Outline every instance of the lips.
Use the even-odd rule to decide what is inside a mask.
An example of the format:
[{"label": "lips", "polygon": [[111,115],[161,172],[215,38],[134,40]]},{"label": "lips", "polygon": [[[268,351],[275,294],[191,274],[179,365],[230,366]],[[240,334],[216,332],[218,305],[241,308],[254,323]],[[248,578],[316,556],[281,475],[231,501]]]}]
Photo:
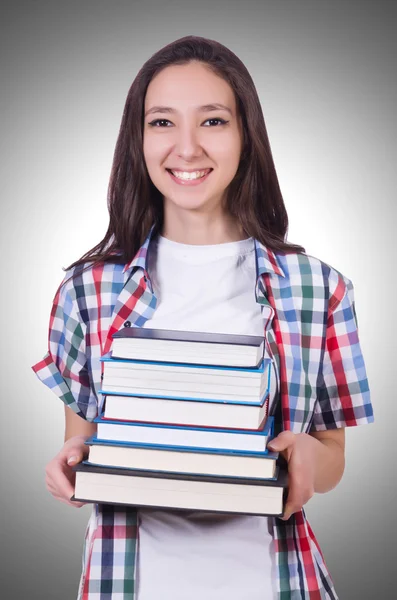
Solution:
[{"label": "lips", "polygon": [[[173,174],[172,170],[167,168],[166,170],[169,174],[172,180],[176,183],[183,186],[197,186],[201,184],[206,181],[210,174],[213,170],[212,168],[206,169],[201,170],[206,174],[198,178],[190,179],[183,179],[178,177]],[[193,171],[184,171],[189,173],[200,171],[200,169],[197,169]]]},{"label": "lips", "polygon": [[206,175],[211,171],[214,169],[212,168],[203,168],[199,169],[199,168],[191,170],[181,169],[176,169],[166,168],[167,171],[177,173],[183,173],[181,172],[190,173],[201,172],[205,172],[205,176]]}]

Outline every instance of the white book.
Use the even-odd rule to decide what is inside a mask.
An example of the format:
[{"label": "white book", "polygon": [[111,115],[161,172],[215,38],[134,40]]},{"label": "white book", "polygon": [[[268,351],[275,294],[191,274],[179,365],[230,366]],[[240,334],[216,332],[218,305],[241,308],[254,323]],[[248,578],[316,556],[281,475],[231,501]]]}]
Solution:
[{"label": "white book", "polygon": [[120,395],[106,395],[104,405],[104,419],[129,421],[150,422],[156,421],[158,423],[191,426],[216,427],[221,428],[259,429],[263,424],[267,415],[268,405],[268,389],[266,395],[263,399],[261,404],[244,402],[214,402],[201,399],[197,400],[188,400]]},{"label": "white book", "polygon": [[81,501],[163,508],[231,513],[282,516],[288,480],[286,472],[280,471],[276,480],[261,481],[250,479],[223,479],[207,477],[195,478],[173,474],[156,473],[148,471],[135,471],[92,466],[81,463],[72,468],[76,472],[74,500]]},{"label": "white book", "polygon": [[100,440],[94,435],[85,442],[89,447],[88,459],[84,462],[92,465],[144,470],[201,475],[206,475],[268,479],[274,478],[276,473],[276,460],[279,454],[268,451],[261,453],[233,453],[193,451],[164,447],[147,447],[117,442]]},{"label": "white book", "polygon": [[245,367],[257,367],[263,358],[264,350],[264,336],[226,334],[203,332],[170,330],[133,327],[126,327],[113,334],[112,351],[114,357],[119,358],[186,363],[209,365]]}]

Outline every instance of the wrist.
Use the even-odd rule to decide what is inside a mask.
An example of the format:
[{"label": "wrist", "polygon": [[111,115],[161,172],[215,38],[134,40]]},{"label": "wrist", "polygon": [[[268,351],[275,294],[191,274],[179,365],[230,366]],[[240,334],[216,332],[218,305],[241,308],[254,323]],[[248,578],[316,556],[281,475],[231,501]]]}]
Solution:
[{"label": "wrist", "polygon": [[345,465],[344,450],[338,443],[330,439],[318,439],[309,434],[305,434],[310,438],[314,460],[314,489],[316,493],[325,493],[334,489],[341,479],[343,474]]}]

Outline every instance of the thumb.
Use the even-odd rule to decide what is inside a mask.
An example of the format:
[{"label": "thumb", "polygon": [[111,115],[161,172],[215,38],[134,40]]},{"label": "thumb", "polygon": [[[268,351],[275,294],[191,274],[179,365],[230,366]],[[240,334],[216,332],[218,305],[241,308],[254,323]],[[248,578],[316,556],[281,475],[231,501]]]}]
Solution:
[{"label": "thumb", "polygon": [[67,458],[67,464],[70,466],[72,466],[82,461],[83,457],[81,452],[76,452]]},{"label": "thumb", "polygon": [[280,452],[284,450],[293,444],[295,436],[293,432],[289,431],[282,431],[279,435],[268,442],[267,447],[271,450],[278,452]]},{"label": "thumb", "polygon": [[66,463],[71,466],[72,466],[80,462],[88,455],[89,451],[89,447],[84,443],[87,437],[81,436],[74,436],[67,441],[64,445],[59,454],[59,457],[64,464]]},{"label": "thumb", "polygon": [[72,466],[82,461],[85,457],[86,452],[85,454],[80,448],[74,448],[70,449],[67,455],[66,459],[69,466]]}]

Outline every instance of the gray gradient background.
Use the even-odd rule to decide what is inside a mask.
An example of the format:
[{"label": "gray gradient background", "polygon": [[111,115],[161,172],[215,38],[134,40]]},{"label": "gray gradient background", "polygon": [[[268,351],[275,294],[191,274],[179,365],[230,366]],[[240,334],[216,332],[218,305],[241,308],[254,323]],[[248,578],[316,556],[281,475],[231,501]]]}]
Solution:
[{"label": "gray gradient background", "polygon": [[190,33],[217,39],[232,49],[245,63],[254,78],[260,96],[280,182],[290,218],[289,240],[305,245],[307,252],[329,263],[354,280],[362,348],[371,385],[376,424],[347,430],[347,465],[343,480],[333,492],[313,498],[307,507],[310,522],[317,535],[341,600],[395,598],[394,576],[396,549],[394,424],[397,416],[393,380],[395,370],[395,258],[396,72],[396,13],[393,2],[256,1],[136,3],[74,0],[67,2],[9,2],[2,12],[1,47],[2,295],[2,420],[1,596],[10,599],[73,600],[76,596],[84,531],[90,509],[75,510],[55,501],[44,488],[44,467],[63,444],[63,404],[35,378],[29,367],[46,352],[48,319],[53,295],[63,276],[62,269],[101,239],[107,224],[106,193],[112,158],[127,90],[143,62],[164,44]]}]

